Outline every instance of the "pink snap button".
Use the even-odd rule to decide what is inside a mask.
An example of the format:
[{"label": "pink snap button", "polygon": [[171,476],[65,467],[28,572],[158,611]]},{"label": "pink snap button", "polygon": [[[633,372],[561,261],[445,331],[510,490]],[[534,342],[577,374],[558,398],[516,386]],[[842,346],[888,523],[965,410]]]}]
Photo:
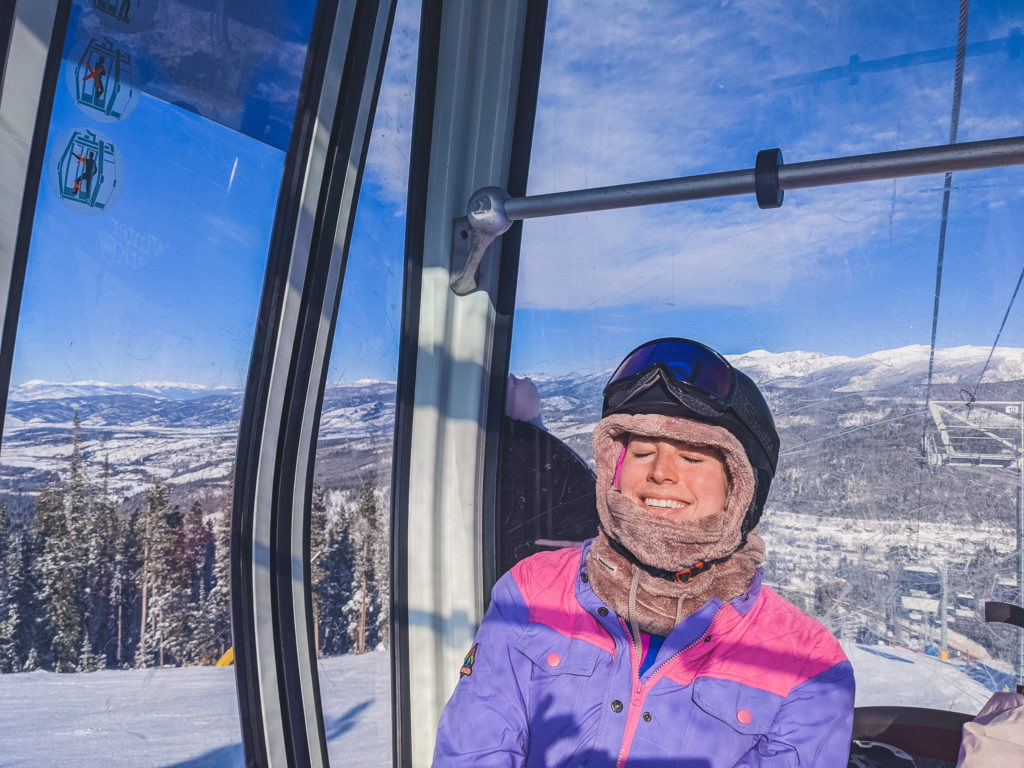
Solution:
[{"label": "pink snap button", "polygon": [[550,653],[547,658],[547,662],[550,667],[558,667],[561,662],[560,656],[556,653]]},{"label": "pink snap button", "polygon": [[744,709],[740,709],[737,713],[736,717],[739,723],[743,725],[749,725],[752,720],[752,715],[748,710]]}]

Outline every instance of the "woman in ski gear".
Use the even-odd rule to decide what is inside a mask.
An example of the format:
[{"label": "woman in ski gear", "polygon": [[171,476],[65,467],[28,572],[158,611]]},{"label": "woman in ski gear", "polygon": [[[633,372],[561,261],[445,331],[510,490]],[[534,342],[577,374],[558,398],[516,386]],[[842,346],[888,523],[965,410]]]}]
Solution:
[{"label": "woman in ski gear", "polygon": [[848,763],[855,686],[851,666],[829,631],[762,584],[763,545],[757,527],[778,458],[779,442],[770,412],[756,384],[708,347],[686,339],[660,339],[638,347],[620,365],[605,388],[603,417],[592,434],[597,473],[598,536],[579,547],[542,553],[520,562],[499,580],[454,693],[441,718],[434,758],[435,766],[554,766],[559,765],[728,768],[747,766],[842,768]]}]

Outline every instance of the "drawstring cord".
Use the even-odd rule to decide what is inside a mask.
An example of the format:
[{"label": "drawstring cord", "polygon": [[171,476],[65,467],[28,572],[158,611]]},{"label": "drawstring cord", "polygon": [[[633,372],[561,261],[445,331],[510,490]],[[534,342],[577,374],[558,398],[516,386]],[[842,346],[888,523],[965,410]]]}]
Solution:
[{"label": "drawstring cord", "polygon": [[638,588],[640,577],[640,571],[636,568],[632,568],[632,578],[629,592],[628,605],[628,618],[632,635],[633,644],[638,666],[642,663],[642,646],[640,630],[637,619],[636,604]]}]

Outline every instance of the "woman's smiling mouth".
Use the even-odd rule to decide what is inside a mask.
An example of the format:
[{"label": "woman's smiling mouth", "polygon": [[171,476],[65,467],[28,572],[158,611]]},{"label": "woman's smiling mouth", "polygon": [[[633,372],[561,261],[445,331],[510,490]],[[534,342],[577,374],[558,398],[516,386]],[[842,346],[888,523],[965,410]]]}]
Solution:
[{"label": "woman's smiling mouth", "polygon": [[657,508],[670,509],[681,509],[689,505],[685,502],[671,499],[664,499],[649,497],[643,497],[642,502],[645,506]]}]

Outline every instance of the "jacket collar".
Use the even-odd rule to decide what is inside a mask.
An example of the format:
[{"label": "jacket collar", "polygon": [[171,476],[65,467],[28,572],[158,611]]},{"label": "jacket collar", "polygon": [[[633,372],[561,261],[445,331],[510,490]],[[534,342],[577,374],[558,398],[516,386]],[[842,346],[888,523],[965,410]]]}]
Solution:
[{"label": "jacket collar", "polygon": [[[712,598],[676,626],[666,639],[659,656],[666,658],[700,640],[708,631],[723,605],[719,598]],[[613,610],[599,599],[590,586],[587,570],[587,556],[593,539],[583,542],[576,578],[575,593],[582,607],[593,616],[615,636],[623,631],[619,619]],[[719,632],[728,630],[748,615],[760,596],[763,578],[763,568],[759,568],[746,591],[729,602],[729,606],[736,611],[719,617]],[[603,607],[609,612],[606,617],[600,617],[599,611]]]}]

